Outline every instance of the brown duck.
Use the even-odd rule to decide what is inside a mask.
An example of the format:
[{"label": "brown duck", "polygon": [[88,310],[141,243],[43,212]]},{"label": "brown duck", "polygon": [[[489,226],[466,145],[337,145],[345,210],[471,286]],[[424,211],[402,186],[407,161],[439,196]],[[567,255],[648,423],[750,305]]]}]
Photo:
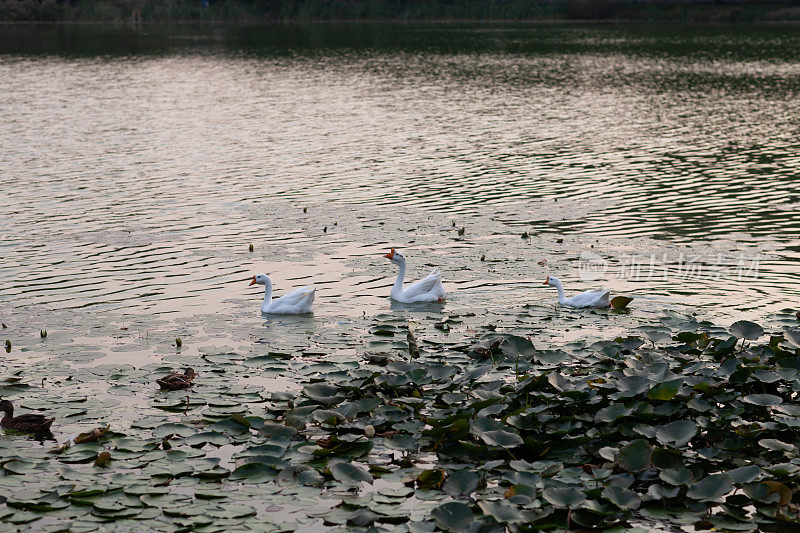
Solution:
[{"label": "brown duck", "polygon": [[12,402],[3,399],[0,403],[0,412],[6,413],[0,422],[0,427],[7,429],[12,429],[24,432],[33,433],[49,431],[51,425],[56,418],[47,418],[40,414],[25,414],[14,417],[13,412],[14,408]]},{"label": "brown duck", "polygon": [[161,389],[170,390],[178,390],[192,388],[194,378],[197,374],[190,368],[186,368],[183,374],[175,373],[170,374],[156,381],[159,385]]}]

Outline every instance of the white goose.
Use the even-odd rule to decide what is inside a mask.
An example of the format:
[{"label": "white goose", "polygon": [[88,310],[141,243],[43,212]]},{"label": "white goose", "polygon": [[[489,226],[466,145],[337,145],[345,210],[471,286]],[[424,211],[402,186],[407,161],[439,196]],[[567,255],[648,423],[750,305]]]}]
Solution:
[{"label": "white goose", "polygon": [[254,275],[250,285],[259,284],[265,285],[265,295],[263,303],[261,305],[261,312],[267,314],[302,314],[311,313],[316,289],[312,286],[307,286],[299,288],[272,301],[272,283],[270,278],[265,274]]},{"label": "white goose", "polygon": [[417,282],[410,285],[404,289],[403,286],[406,267],[406,261],[403,255],[392,248],[390,252],[383,256],[387,258],[393,263],[399,266],[399,273],[396,281],[391,290],[390,297],[398,302],[409,303],[443,301],[445,298],[445,291],[441,282],[441,274],[438,269],[434,269],[428,276]]},{"label": "white goose", "polygon": [[602,308],[611,306],[610,299],[610,290],[604,290],[602,287],[585,291],[568,298],[565,297],[563,286],[561,281],[557,278],[553,276],[548,276],[544,284],[556,287],[558,291],[558,299],[560,305],[582,308],[592,307],[593,308]]}]

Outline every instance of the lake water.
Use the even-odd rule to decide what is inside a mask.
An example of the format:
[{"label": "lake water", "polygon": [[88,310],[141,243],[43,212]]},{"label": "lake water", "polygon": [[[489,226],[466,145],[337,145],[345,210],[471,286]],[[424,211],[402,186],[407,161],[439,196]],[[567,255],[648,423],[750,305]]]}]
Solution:
[{"label": "lake water", "polygon": [[[796,304],[800,295],[800,217],[798,111],[800,37],[792,27],[712,28],[555,25],[362,26],[284,27],[3,27],[0,48],[0,179],[4,265],[0,289],[6,313],[37,308],[188,314],[246,304],[257,312],[257,296],[245,282],[254,272],[270,272],[279,291],[310,282],[317,283],[319,315],[357,315],[382,309],[395,271],[381,256],[390,245],[407,251],[411,276],[422,276],[432,264],[442,267],[453,301],[465,306],[533,303],[556,295],[539,285],[547,274],[560,275],[570,290],[591,287],[595,279],[657,307],[689,306],[720,315],[758,317]],[[586,275],[588,258],[606,262]],[[451,223],[466,230],[459,239]]]},{"label": "lake water", "polygon": [[[446,316],[460,315],[447,342],[476,337],[482,327],[534,336],[537,347],[615,337],[673,311],[726,325],[742,317],[769,323],[779,311],[785,326],[800,302],[800,36],[794,27],[719,27],[472,24],[269,27],[229,26],[0,26],[0,235],[0,317],[13,347],[2,368],[39,388],[33,392],[1,391],[27,408],[50,408],[89,394],[96,405],[85,416],[129,432],[135,420],[165,416],[151,380],[169,368],[191,364],[208,382],[271,391],[297,390],[297,382],[354,364],[368,348],[365,336],[376,314],[424,325],[423,337],[443,336],[431,325]],[[411,280],[440,266],[449,295],[447,304],[412,309],[390,303],[387,297],[397,271],[382,255],[392,246],[406,253]],[[315,316],[262,319],[258,308],[264,293],[247,285],[254,273],[270,273],[278,293],[312,282],[318,286]],[[547,274],[562,277],[568,293],[602,284],[635,297],[627,314],[555,310],[556,290],[541,285]],[[54,432],[59,441],[94,424],[61,409]],[[294,357],[251,371],[275,350]],[[232,450],[218,452],[228,466]]]}]

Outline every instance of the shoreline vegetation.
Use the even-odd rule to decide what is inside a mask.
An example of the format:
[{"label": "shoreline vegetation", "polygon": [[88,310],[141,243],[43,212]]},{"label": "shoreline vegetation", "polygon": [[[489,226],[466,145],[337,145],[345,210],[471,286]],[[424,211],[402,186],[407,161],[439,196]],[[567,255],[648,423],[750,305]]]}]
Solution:
[{"label": "shoreline vegetation", "polygon": [[279,22],[462,22],[583,21],[632,21],[702,23],[779,22],[800,21],[800,5],[786,1],[728,0],[693,1],[689,0],[404,0],[256,0],[247,1],[225,0],[0,0],[0,22],[186,22],[201,21],[274,23]]}]

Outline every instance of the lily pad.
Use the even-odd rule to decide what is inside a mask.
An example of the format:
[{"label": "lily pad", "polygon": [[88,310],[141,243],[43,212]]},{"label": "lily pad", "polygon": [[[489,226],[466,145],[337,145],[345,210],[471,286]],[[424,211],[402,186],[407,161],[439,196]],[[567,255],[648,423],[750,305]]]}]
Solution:
[{"label": "lily pad", "polygon": [[444,531],[453,532],[462,532],[466,531],[472,523],[474,518],[473,512],[466,504],[459,502],[449,502],[436,507],[431,512],[431,516],[435,521],[437,526]]},{"label": "lily pad", "polygon": [[697,433],[698,427],[696,423],[688,420],[679,420],[657,428],[656,437],[662,444],[668,444],[680,447],[687,445]]},{"label": "lily pad", "polygon": [[330,466],[331,475],[337,480],[345,483],[356,484],[360,482],[366,482],[371,483],[373,480],[372,476],[364,469],[358,466],[348,462],[338,462]]},{"label": "lily pad", "polygon": [[756,340],[764,334],[763,328],[759,325],[753,322],[745,320],[740,320],[732,324],[729,330],[731,334],[740,339]]},{"label": "lily pad", "polygon": [[701,480],[696,483],[690,485],[687,493],[687,497],[702,501],[714,501],[729,493],[733,489],[732,478],[726,474],[712,474]]},{"label": "lily pad", "polygon": [[573,487],[559,487],[557,488],[548,488],[543,490],[542,497],[552,505],[557,508],[568,508],[572,509],[576,508],[586,499],[586,495],[582,492]]},{"label": "lily pad", "polygon": [[632,442],[626,445],[621,448],[617,457],[618,462],[622,468],[631,472],[638,472],[650,467],[651,463],[651,449],[646,440],[640,439]]},{"label": "lily pad", "polygon": [[618,485],[608,485],[602,492],[602,497],[608,500],[620,509],[628,511],[638,509],[641,504],[641,499],[637,493],[633,491]]}]

